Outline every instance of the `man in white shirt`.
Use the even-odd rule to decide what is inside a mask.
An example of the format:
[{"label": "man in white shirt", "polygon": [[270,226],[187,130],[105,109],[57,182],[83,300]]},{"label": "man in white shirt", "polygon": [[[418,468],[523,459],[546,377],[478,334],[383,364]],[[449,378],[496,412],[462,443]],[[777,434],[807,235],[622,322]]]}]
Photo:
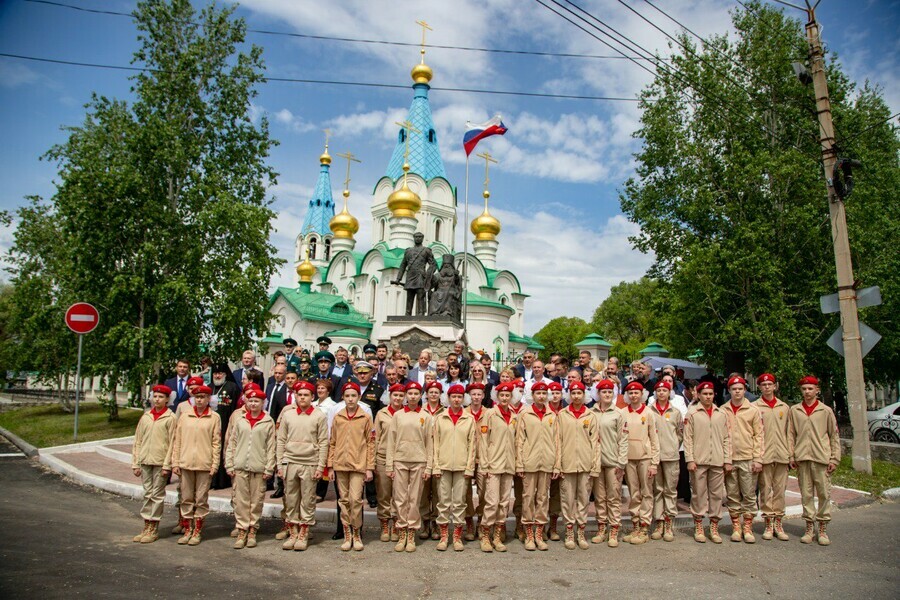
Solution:
[{"label": "man in white shirt", "polygon": [[344,382],[348,377],[344,377],[345,369],[349,369],[348,356],[348,350],[342,346],[340,346],[335,353],[335,362],[332,368],[332,375],[336,376]]},{"label": "man in white shirt", "polygon": [[553,381],[544,375],[544,363],[539,360],[535,360],[532,364],[532,379],[525,382],[524,397],[524,402],[529,405],[532,404],[531,388],[535,383],[540,382],[544,383],[549,386],[549,384]]},{"label": "man in white shirt", "polygon": [[408,381],[416,381],[424,387],[424,379],[425,373],[431,369],[431,363],[432,355],[431,351],[427,349],[423,349],[420,353],[416,367],[412,368],[409,372],[408,376]]}]

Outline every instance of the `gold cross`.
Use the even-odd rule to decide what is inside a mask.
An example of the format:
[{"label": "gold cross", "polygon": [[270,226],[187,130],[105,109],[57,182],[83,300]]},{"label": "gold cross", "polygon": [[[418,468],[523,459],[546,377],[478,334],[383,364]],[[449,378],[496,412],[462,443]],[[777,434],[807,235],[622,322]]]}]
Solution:
[{"label": "gold cross", "polygon": [[416,21],[416,23],[422,27],[422,34],[421,51],[420,49],[421,57],[421,64],[424,64],[424,60],[426,40],[426,30],[433,31],[432,27],[429,26],[424,20]]},{"label": "gold cross", "polygon": [[485,151],[486,152],[480,154],[476,154],[476,156],[485,159],[485,179],[484,184],[486,190],[489,183],[489,167],[490,163],[500,164],[497,160],[493,158],[489,152]]},{"label": "gold cross", "polygon": [[346,178],[344,184],[345,191],[349,191],[350,173],[351,163],[354,162],[361,163],[361,161],[355,157],[350,151],[347,152],[336,156],[347,159],[347,173]]},{"label": "gold cross", "polygon": [[324,132],[325,136],[325,147],[327,153],[327,151],[331,134],[331,130],[326,128],[326,129],[321,130]]},{"label": "gold cross", "polygon": [[415,128],[413,124],[407,120],[400,122],[395,122],[395,124],[405,129],[406,131],[405,139],[405,143],[404,162],[408,162],[409,150],[409,142],[410,132],[422,133],[421,131]]}]

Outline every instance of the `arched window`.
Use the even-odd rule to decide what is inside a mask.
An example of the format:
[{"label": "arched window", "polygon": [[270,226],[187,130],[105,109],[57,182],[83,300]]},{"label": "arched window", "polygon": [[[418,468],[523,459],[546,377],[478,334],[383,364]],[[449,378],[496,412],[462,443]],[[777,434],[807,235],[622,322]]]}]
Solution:
[{"label": "arched window", "polygon": [[322,202],[321,199],[317,199],[316,201],[316,205],[319,206],[321,206]]},{"label": "arched window", "polygon": [[382,219],[380,223],[380,241],[384,241],[386,238],[386,220]]},{"label": "arched window", "polygon": [[369,284],[369,313],[374,319],[375,315],[376,307],[377,283],[376,280],[372,279]]},{"label": "arched window", "polygon": [[428,133],[428,140],[431,144],[436,142],[436,133],[434,129],[430,129]]},{"label": "arched window", "polygon": [[441,235],[441,226],[442,222],[440,219],[435,222],[435,232],[434,237],[435,241],[440,241]]},{"label": "arched window", "polygon": [[324,245],[324,258],[325,262],[330,260],[331,245],[331,241],[330,239],[326,239]]},{"label": "arched window", "polygon": [[500,300],[501,304],[505,306],[508,305],[508,300],[506,296],[502,296]]},{"label": "arched window", "polygon": [[348,260],[345,259],[342,263],[342,277],[346,277],[348,273]]},{"label": "arched window", "polygon": [[309,257],[312,261],[316,259],[317,240],[314,236],[309,239]]},{"label": "arched window", "polygon": [[406,133],[405,129],[401,129],[399,133],[399,141],[400,143],[404,143],[406,138]]}]

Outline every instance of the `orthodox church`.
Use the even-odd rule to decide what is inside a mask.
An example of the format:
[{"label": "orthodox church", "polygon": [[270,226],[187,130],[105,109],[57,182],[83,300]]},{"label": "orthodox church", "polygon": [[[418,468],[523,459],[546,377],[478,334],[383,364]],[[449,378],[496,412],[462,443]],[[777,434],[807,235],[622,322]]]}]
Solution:
[{"label": "orthodox church", "polygon": [[[524,294],[515,273],[498,268],[496,261],[501,223],[488,210],[489,191],[484,191],[484,211],[468,224],[474,237],[471,252],[460,252],[453,247],[458,220],[457,189],[447,178],[429,103],[432,69],[424,63],[424,49],[421,63],[411,69],[413,97],[404,126],[398,129],[397,143],[383,176],[375,183],[370,212],[373,236],[371,248],[358,250],[356,237],[360,222],[350,213],[349,190],[344,190],[342,210],[336,214],[331,178],[332,161],[326,140],[325,152],[320,156],[318,181],[296,241],[295,264],[298,287],[280,287],[271,295],[269,309],[276,317],[266,339],[270,352],[283,348],[282,339],[294,338],[301,347],[313,349],[318,336],[327,335],[335,346],[341,345],[359,354],[366,343],[390,342],[400,332],[396,323],[388,323],[386,317],[405,314],[406,294],[402,286],[390,284],[396,278],[405,250],[413,245],[413,234],[421,232],[440,266],[443,255],[453,254],[458,271],[469,275],[464,305],[466,329],[453,332],[454,337],[466,339],[470,349],[489,352],[498,364],[507,363],[528,349],[543,348],[534,339],[523,335]],[[426,322],[402,325],[406,329],[417,328],[427,335],[437,335]]]}]

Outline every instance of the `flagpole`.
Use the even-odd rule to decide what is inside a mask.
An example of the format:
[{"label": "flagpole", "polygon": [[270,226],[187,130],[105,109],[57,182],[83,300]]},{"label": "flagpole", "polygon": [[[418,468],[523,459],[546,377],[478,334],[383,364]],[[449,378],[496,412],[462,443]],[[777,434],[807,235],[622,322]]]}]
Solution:
[{"label": "flagpole", "polygon": [[464,288],[462,310],[463,331],[466,336],[467,343],[468,343],[467,328],[467,304],[468,282],[468,263],[467,259],[468,247],[468,206],[469,184],[469,155],[467,151],[466,158],[465,183],[464,235],[463,276]]}]

